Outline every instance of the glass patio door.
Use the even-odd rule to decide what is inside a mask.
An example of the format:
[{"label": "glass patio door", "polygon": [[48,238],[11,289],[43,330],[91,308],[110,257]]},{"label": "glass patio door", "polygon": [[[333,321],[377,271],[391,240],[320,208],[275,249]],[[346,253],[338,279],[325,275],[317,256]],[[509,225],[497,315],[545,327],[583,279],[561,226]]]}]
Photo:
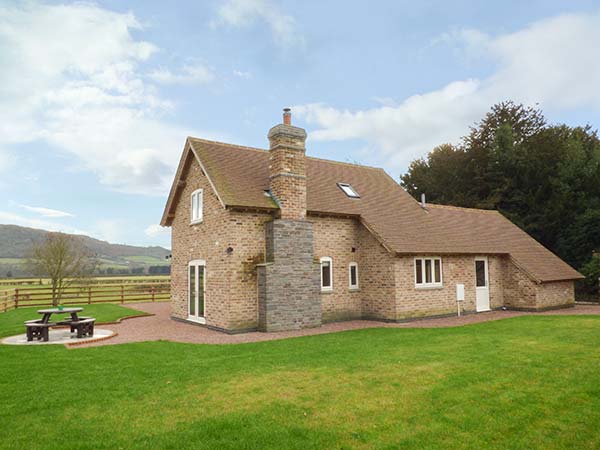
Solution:
[{"label": "glass patio door", "polygon": [[188,274],[188,319],[200,323],[205,323],[205,260],[194,260],[189,263]]}]

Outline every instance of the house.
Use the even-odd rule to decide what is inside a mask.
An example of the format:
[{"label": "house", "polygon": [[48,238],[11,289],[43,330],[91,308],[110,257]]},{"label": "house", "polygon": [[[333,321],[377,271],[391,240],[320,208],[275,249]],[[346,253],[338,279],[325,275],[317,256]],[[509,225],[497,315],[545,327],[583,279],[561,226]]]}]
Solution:
[{"label": "house", "polygon": [[[306,131],[291,125],[291,112],[286,108],[283,122],[269,130],[269,151],[188,137],[160,224],[172,227],[172,319],[198,323],[227,332],[288,330],[319,326],[324,322],[355,319],[399,321],[420,317],[456,314],[458,308],[465,312],[480,312],[498,308],[538,310],[571,306],[574,302],[574,281],[582,276],[498,212],[418,203],[381,169],[305,156]],[[465,298],[457,305],[460,294]]]}]

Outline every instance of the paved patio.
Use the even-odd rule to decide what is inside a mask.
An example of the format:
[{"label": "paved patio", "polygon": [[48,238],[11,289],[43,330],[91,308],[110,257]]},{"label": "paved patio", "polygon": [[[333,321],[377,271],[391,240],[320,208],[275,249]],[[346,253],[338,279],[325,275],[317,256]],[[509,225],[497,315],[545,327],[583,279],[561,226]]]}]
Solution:
[{"label": "paved patio", "polygon": [[0,341],[2,344],[15,345],[21,345],[36,346],[47,345],[66,344],[79,345],[111,338],[114,334],[114,331],[96,328],[93,337],[74,338],[74,334],[67,328],[57,328],[49,331],[49,341],[47,342],[40,340],[27,341],[27,335],[23,334],[7,337]]},{"label": "paved patio", "polygon": [[267,333],[253,332],[231,335],[195,325],[170,320],[170,305],[167,301],[163,303],[144,303],[132,305],[134,309],[154,314],[150,316],[128,319],[116,324],[103,324],[102,329],[111,330],[117,334],[113,337],[102,341],[86,343],[78,343],[77,348],[104,345],[110,345],[133,342],[164,340],[186,343],[213,344],[232,344],[264,341],[366,328],[424,328],[451,327],[503,319],[525,315],[577,315],[600,314],[600,305],[578,305],[573,308],[564,309],[538,313],[532,313],[512,311],[494,311],[457,317],[418,320],[404,323],[388,323],[365,320],[356,320],[344,322],[329,323],[317,328],[294,331]]}]

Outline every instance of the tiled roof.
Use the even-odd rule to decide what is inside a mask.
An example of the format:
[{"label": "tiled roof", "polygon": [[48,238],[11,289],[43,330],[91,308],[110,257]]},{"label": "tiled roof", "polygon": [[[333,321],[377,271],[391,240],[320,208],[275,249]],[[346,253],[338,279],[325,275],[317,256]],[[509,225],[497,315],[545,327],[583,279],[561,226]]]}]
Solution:
[{"label": "tiled roof", "polygon": [[[307,157],[307,209],[309,213],[335,214],[357,216],[387,249],[400,254],[507,254],[523,269],[539,282],[582,278],[580,274],[496,211],[480,210],[428,204],[425,210],[382,169]],[[224,205],[276,210],[276,203],[263,193],[269,188],[269,153],[264,150],[192,138],[188,138],[189,145],[200,161]],[[170,225],[177,182],[186,158],[184,154],[162,221],[162,225]],[[348,198],[336,183],[349,183],[358,193],[361,198]]]}]

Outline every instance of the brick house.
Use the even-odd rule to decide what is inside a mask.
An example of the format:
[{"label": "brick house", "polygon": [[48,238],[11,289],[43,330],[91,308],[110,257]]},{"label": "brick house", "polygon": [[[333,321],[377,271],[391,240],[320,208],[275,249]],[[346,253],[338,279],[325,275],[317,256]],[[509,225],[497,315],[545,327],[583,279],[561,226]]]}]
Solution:
[{"label": "brick house", "polygon": [[251,330],[274,331],[320,326],[323,322],[354,319],[373,319],[391,321],[464,312],[479,312],[502,307],[535,310],[571,306],[574,302],[574,283],[581,275],[497,212],[418,203],[381,169],[305,156],[306,131],[292,125],[289,110],[285,110],[283,122],[268,132],[269,151],[188,137],[160,224],[172,227],[172,319],[199,323],[231,333]]}]

